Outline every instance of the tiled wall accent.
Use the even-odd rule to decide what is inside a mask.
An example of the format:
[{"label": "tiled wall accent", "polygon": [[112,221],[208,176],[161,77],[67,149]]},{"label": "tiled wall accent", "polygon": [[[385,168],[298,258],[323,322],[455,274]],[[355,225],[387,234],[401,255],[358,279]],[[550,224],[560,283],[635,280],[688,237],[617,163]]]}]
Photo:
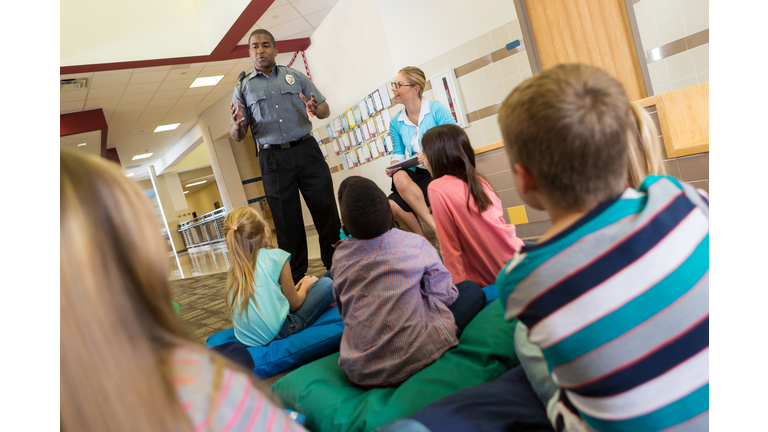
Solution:
[{"label": "tiled wall accent", "polygon": [[[502,206],[506,209],[515,208],[511,213],[519,215],[519,207],[523,207],[528,223],[516,224],[517,237],[525,239],[538,238],[551,227],[551,220],[546,212],[534,209],[524,203],[515,190],[511,175],[511,171],[505,147],[476,155],[476,161],[477,171],[487,178],[500,197]],[[669,159],[663,162],[667,174],[695,187],[709,192],[709,153],[699,155]],[[510,211],[504,211],[504,218],[510,224]]]},{"label": "tiled wall accent", "polygon": [[[643,48],[647,52],[668,44],[680,43],[680,41],[709,29],[709,0],[641,0],[633,5]],[[654,95],[707,81],[709,80],[708,43],[697,47],[648,64]]]},{"label": "tiled wall accent", "polygon": [[[519,51],[509,56],[502,58],[494,53],[506,48],[509,43],[518,40],[522,40],[522,33],[518,20],[514,20],[427,62],[419,66],[428,77],[450,68],[472,70],[467,66],[479,60],[484,66],[462,75],[457,78],[465,108],[470,118],[470,125],[465,129],[474,148],[500,141],[501,137],[496,120],[496,113],[500,104],[506,96],[525,79],[532,76],[531,67],[525,50]],[[424,96],[434,101],[433,91],[426,91]],[[500,59],[489,64],[484,58],[489,56]]]},{"label": "tiled wall accent", "polygon": [[[486,177],[499,196],[503,209],[516,208],[512,211],[512,215],[521,215],[521,206],[524,210],[528,223],[516,224],[517,235],[521,238],[535,238],[541,236],[551,225],[550,219],[547,213],[533,208],[524,203],[515,190],[511,175],[511,170],[505,147],[476,155],[476,167],[478,172]],[[505,222],[510,223],[510,211],[504,211]]]}]

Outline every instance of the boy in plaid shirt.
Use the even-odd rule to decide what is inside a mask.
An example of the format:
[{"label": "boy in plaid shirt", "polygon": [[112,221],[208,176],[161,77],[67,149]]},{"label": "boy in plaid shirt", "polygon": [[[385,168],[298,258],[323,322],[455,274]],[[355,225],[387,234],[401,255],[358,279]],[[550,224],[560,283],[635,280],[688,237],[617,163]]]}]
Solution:
[{"label": "boy in plaid shirt", "polygon": [[424,237],[392,228],[392,215],[386,195],[373,181],[359,176],[347,182],[340,206],[344,226],[352,237],[341,241],[336,248],[331,272],[334,283],[334,296],[345,325],[341,343],[339,364],[353,383],[367,388],[396,386],[436,360],[446,351],[458,344],[458,337],[469,322],[485,306],[485,294],[476,283],[468,280],[453,286],[450,273],[444,266],[436,250]]}]

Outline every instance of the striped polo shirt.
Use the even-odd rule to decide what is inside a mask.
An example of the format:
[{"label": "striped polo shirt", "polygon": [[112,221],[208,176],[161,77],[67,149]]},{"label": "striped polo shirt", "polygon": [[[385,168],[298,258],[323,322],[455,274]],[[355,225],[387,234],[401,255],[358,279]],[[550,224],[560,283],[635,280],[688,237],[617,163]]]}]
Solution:
[{"label": "striped polo shirt", "polygon": [[[620,196],[599,206],[570,227],[549,240],[532,247],[523,247],[498,275],[497,284],[507,320],[517,318],[529,328],[528,339],[542,349],[553,380],[562,389],[559,403],[576,411],[576,418],[587,423],[567,429],[594,429],[602,431],[661,431],[677,426],[676,431],[708,430],[709,322],[708,282],[709,264],[708,199],[707,194],[668,176],[648,176],[638,190],[628,189]],[[568,428],[568,415],[554,420],[557,429]]]}]

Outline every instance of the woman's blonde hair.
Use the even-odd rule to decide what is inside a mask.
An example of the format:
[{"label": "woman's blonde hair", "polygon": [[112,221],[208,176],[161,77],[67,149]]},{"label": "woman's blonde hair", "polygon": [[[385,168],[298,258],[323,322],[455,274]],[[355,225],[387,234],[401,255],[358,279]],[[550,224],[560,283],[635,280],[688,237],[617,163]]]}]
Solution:
[{"label": "woman's blonde hair", "polygon": [[248,305],[252,299],[258,308],[258,302],[256,302],[255,269],[259,249],[266,246],[265,229],[268,229],[265,221],[255,209],[248,207],[241,207],[234,210],[228,214],[225,220],[226,232],[226,244],[232,259],[225,286],[227,302],[231,311],[240,315],[244,312],[248,318]]},{"label": "woman's blonde hair", "polygon": [[170,380],[170,347],[186,344],[184,330],[173,309],[168,284],[167,254],[158,223],[145,196],[134,183],[126,178],[114,163],[62,150],[60,160],[60,302],[61,314],[60,347],[61,422],[63,431],[169,431],[189,428],[189,420],[179,404]]},{"label": "woman's blonde hair", "polygon": [[405,75],[407,79],[409,84],[419,87],[418,95],[420,99],[422,98],[425,86],[426,86],[426,80],[425,73],[418,67],[409,66],[400,70],[399,72]]},{"label": "woman's blonde hair", "polygon": [[629,187],[637,188],[648,175],[664,175],[665,171],[662,162],[664,155],[657,130],[654,123],[645,109],[635,102],[631,102],[628,138],[628,170],[627,183]]}]

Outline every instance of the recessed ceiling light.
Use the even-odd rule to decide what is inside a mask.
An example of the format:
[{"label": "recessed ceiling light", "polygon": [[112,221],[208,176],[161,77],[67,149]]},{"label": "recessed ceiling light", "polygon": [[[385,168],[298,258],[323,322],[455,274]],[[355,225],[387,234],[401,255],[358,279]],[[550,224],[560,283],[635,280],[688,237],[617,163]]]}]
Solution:
[{"label": "recessed ceiling light", "polygon": [[161,125],[157,127],[154,131],[154,133],[166,131],[174,130],[181,124],[179,123],[174,123],[176,124]]},{"label": "recessed ceiling light", "polygon": [[132,160],[144,159],[149,157],[154,153],[146,153],[144,154],[140,154],[133,157]]},{"label": "recessed ceiling light", "polygon": [[87,144],[85,143],[79,143],[81,144],[77,144],[77,147],[85,146]]},{"label": "recessed ceiling light", "polygon": [[185,194],[189,193],[189,191],[184,191],[183,194]]},{"label": "recessed ceiling light", "polygon": [[201,77],[197,78],[190,86],[190,88],[209,86],[216,85],[222,79],[224,75],[217,75],[219,76]]},{"label": "recessed ceiling light", "polygon": [[208,181],[206,180],[198,182],[197,182],[190,184],[189,184],[184,187],[189,187],[205,183]]},{"label": "recessed ceiling light", "polygon": [[135,173],[130,173],[126,174],[127,177],[131,177],[134,176]]}]

